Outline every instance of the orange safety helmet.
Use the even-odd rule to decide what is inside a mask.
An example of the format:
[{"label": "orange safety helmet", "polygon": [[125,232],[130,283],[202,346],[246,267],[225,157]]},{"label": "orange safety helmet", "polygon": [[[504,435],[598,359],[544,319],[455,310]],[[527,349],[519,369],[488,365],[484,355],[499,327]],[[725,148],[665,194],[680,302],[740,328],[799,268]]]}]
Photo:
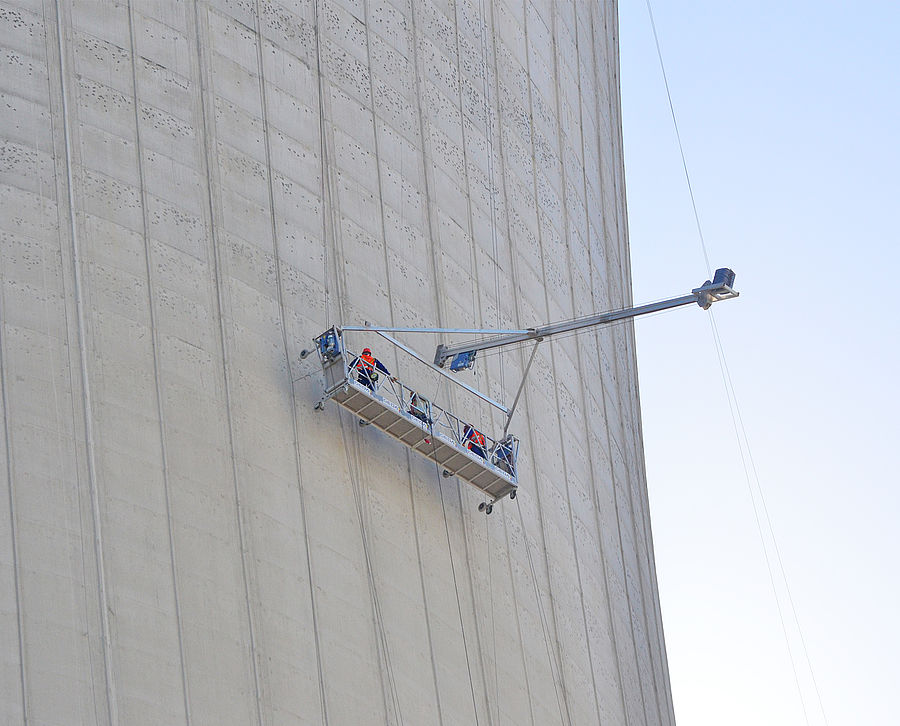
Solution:
[{"label": "orange safety helmet", "polygon": [[362,352],[363,355],[371,355],[371,350],[367,347],[368,348],[364,348]]}]

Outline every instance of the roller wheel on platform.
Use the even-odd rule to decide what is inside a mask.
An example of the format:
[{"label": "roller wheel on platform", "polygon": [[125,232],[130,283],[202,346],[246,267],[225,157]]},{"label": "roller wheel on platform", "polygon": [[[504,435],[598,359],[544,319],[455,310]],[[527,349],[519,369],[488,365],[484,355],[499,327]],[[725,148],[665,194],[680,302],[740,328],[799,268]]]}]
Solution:
[{"label": "roller wheel on platform", "polygon": [[314,407],[314,410],[318,411],[322,411],[324,408],[324,403],[320,401],[321,402],[316,403]]},{"label": "roller wheel on platform", "polygon": [[488,504],[485,508],[485,513],[489,515],[490,514],[492,513],[493,509],[492,504]]},{"label": "roller wheel on platform", "polygon": [[444,469],[442,472],[442,476],[445,478],[449,478],[451,475],[451,474],[448,470]]},{"label": "roller wheel on platform", "polygon": [[509,497],[512,500],[516,498],[517,494],[518,493],[514,490],[510,492]]},{"label": "roller wheel on platform", "polygon": [[485,510],[486,506],[487,506],[485,502],[481,502],[478,506],[478,511],[480,512]]}]

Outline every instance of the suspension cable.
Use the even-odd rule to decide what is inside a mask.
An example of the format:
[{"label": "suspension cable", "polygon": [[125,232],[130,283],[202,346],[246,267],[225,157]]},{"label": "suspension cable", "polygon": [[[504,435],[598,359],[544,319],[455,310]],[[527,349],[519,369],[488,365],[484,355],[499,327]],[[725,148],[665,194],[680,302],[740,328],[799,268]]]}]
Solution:
[{"label": "suspension cable", "polygon": [[[321,163],[320,189],[322,210],[323,267],[323,285],[324,297],[323,306],[326,330],[330,326],[328,267],[329,254],[328,221],[332,212],[330,176],[330,169],[327,157],[327,143],[325,127],[326,120],[324,95],[325,89],[325,81],[322,73],[321,54],[321,41],[319,0],[313,0],[316,69],[318,98],[319,148]],[[332,244],[334,227],[332,218]],[[340,294],[337,301],[342,305]]]},{"label": "suspension cable", "polygon": [[491,630],[492,652],[494,684],[495,688],[495,703],[497,711],[497,722],[499,725],[500,719],[499,683],[498,674],[496,634],[493,580],[492,567],[492,547],[490,541],[489,516],[485,516],[485,541],[487,549],[488,567],[489,602]]},{"label": "suspension cable", "polygon": [[[828,722],[817,681],[810,658],[782,558],[753,456],[743,419],[734,389],[723,346],[714,317],[710,316],[710,324],[715,343],[736,437],[738,443],[746,481],[764,554],[771,585],[778,605],[778,612],[785,638],[797,688],[807,723],[809,723],[794,657],[790,644],[783,612],[778,598],[775,579],[764,535],[763,521],[768,531],[793,618],[823,718],[826,726]],[[761,520],[756,501],[757,496],[761,505],[763,516]],[[751,471],[756,490],[756,497],[751,480]]]},{"label": "suspension cable", "polygon": [[[761,503],[766,527],[774,550],[805,658],[824,721],[828,723],[820,692],[794,603],[774,529],[769,515],[765,497],[754,462],[745,426],[713,312],[709,310],[710,326],[728,402],[751,502],[769,576],[805,721],[809,725],[809,718],[789,637],[781,601],[779,597],[767,546],[763,524],[756,499]],[[670,111],[681,157],[685,177],[689,192],[702,253],[710,276],[711,268],[683,147],[654,19],[650,0],[645,0],[667,96]],[[756,486],[757,497],[755,496],[750,473],[751,468]]]},{"label": "suspension cable", "polygon": [[[435,459],[435,477],[439,492],[443,520],[451,567],[451,571],[457,605],[457,609],[462,637],[468,677],[476,726],[480,723],[478,716],[477,702],[474,685],[465,629],[462,615],[458,584],[449,529],[443,493],[442,478],[440,468]],[[434,433],[430,431],[433,453],[436,457],[436,446]]]},{"label": "suspension cable", "polygon": [[689,192],[699,238],[708,273],[711,277],[711,267],[698,213],[685,155],[679,130],[673,102],[665,69],[650,0],[645,0],[649,16],[658,57],[662,73],[670,111],[682,162],[684,172]]},{"label": "suspension cable", "polygon": [[350,453],[349,442],[350,437],[346,429],[345,416],[342,411],[339,417],[344,448],[359,523],[368,583],[376,624],[376,634],[378,647],[384,658],[390,701],[396,715],[398,722],[402,726],[403,721],[383,619],[374,573],[374,569],[371,555],[361,486],[362,468],[358,436],[353,437],[354,448],[352,461]]}]

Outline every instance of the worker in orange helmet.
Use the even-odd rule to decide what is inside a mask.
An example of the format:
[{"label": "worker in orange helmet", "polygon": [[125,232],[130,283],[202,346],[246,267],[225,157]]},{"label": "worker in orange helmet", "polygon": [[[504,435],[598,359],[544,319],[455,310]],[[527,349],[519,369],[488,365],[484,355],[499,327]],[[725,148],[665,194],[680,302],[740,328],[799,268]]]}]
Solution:
[{"label": "worker in orange helmet", "polygon": [[486,440],[483,434],[469,424],[465,424],[463,432],[463,437],[467,444],[468,449],[482,458],[486,459]]},{"label": "worker in orange helmet", "polygon": [[392,380],[396,382],[396,378],[392,377],[389,371],[378,359],[374,357],[370,348],[366,347],[362,352],[350,365],[350,370],[357,372],[357,381],[368,388],[374,393],[377,387],[377,383],[379,379],[379,372],[382,372]]}]

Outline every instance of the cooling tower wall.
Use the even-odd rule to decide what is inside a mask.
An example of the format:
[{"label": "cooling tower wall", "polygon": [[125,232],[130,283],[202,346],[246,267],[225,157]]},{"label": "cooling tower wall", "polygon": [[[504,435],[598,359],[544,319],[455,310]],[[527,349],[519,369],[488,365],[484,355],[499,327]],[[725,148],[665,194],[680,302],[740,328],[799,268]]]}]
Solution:
[{"label": "cooling tower wall", "polygon": [[[0,721],[35,724],[673,724],[646,495],[632,327],[621,325],[540,345],[510,429],[521,441],[518,498],[497,502],[490,517],[478,512],[479,492],[330,403],[316,413],[324,382],[316,356],[300,357],[312,338],[334,324],[517,329],[626,305],[630,292],[620,123],[615,3],[496,0],[132,0],[1,0],[0,5],[0,404]],[[505,418],[377,336],[357,334],[347,344],[370,346],[391,372],[494,436]],[[507,404],[513,400],[531,349],[484,356],[459,378]],[[408,334],[399,337],[428,357],[446,336]]]}]

